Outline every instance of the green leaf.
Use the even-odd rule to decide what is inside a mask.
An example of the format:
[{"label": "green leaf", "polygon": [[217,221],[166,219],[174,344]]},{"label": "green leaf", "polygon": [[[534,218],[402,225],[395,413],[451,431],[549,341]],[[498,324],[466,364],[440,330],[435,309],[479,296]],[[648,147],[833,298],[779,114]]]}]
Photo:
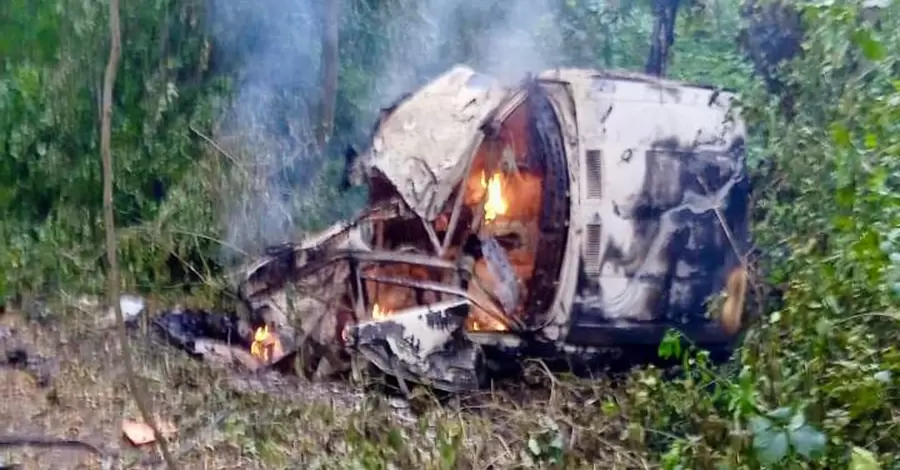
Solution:
[{"label": "green leaf", "polygon": [[798,429],[806,424],[805,417],[802,412],[797,411],[791,418],[789,425],[789,429],[794,430]]},{"label": "green leaf", "polygon": [[534,437],[530,437],[528,441],[528,445],[529,449],[533,455],[538,456],[542,455],[541,454],[541,448],[539,443]]},{"label": "green leaf", "polygon": [[882,43],[874,38],[869,30],[865,29],[856,30],[851,37],[852,42],[861,48],[864,56],[870,60],[877,61],[883,59],[886,55],[885,49]]},{"label": "green leaf", "polygon": [[753,442],[753,446],[759,460],[765,464],[773,464],[780,461],[787,455],[788,449],[788,437],[787,433],[781,430],[773,430],[771,429],[754,436]]},{"label": "green leaf", "polygon": [[876,148],[878,144],[878,140],[877,136],[873,133],[869,132],[871,133],[866,133],[865,138],[865,145],[867,149],[872,149]]},{"label": "green leaf", "polygon": [[769,413],[769,416],[777,420],[786,420],[795,416],[792,412],[791,408],[787,407],[781,407]]},{"label": "green leaf", "polygon": [[750,420],[750,424],[751,432],[755,435],[760,433],[765,432],[771,429],[772,425],[771,421],[761,416],[753,416]]},{"label": "green leaf", "polygon": [[790,441],[794,449],[800,454],[807,458],[819,455],[824,451],[826,443],[826,436],[821,432],[817,430],[808,424],[804,424],[790,431]]},{"label": "green leaf", "polygon": [[658,348],[658,356],[663,359],[675,358],[677,359],[681,357],[682,350],[681,345],[681,337],[679,331],[674,330],[667,331]]},{"label": "green leaf", "polygon": [[842,123],[838,122],[831,123],[830,129],[833,142],[838,146],[842,148],[850,148],[852,145],[851,137],[849,131]]},{"label": "green leaf", "polygon": [[395,450],[400,450],[403,448],[404,440],[401,432],[396,428],[392,427],[388,434],[388,445]]},{"label": "green leaf", "polygon": [[786,456],[788,451],[788,438],[787,433],[774,427],[772,421],[762,416],[755,416],[750,419],[750,426],[753,437],[753,448],[758,458],[762,463],[767,464],[778,462]]},{"label": "green leaf", "polygon": [[880,470],[880,465],[874,454],[867,450],[859,447],[854,447],[851,452],[851,457],[848,470]]}]

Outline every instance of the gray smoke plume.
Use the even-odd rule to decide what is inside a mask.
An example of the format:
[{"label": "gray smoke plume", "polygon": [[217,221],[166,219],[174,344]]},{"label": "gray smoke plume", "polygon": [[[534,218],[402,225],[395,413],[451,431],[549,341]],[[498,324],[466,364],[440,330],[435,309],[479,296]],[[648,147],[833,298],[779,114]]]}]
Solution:
[{"label": "gray smoke plume", "polygon": [[[319,96],[319,73],[321,42],[320,2],[311,0],[259,1],[210,0],[212,34],[216,48],[215,61],[223,68],[236,74],[234,97],[215,136],[236,161],[222,200],[222,217],[228,245],[250,252],[295,238],[299,215],[304,214],[314,181],[320,176],[322,158],[314,144],[312,118]],[[235,253],[225,253],[227,262]]]},{"label": "gray smoke plume", "polygon": [[[229,70],[238,70],[236,97],[215,138],[238,159],[222,208],[228,243],[250,253],[264,246],[296,238],[303,216],[323,209],[310,190],[321,177],[322,161],[313,144],[313,113],[320,95],[319,80],[323,0],[211,0],[210,23],[215,44],[215,63]],[[519,81],[526,74],[557,65],[560,37],[553,26],[555,16],[553,0],[388,0],[377,8],[390,8],[388,23],[376,26],[384,30],[389,52],[372,72],[371,111],[357,118],[358,125],[368,130],[379,108],[403,93],[412,91],[456,63],[464,63],[510,83]],[[355,7],[347,0],[341,0],[343,10]]]},{"label": "gray smoke plume", "polygon": [[407,11],[390,25],[391,53],[376,81],[375,96],[382,104],[416,88],[456,63],[464,63],[509,84],[518,82],[529,72],[537,72],[560,65],[562,37],[556,25],[557,8],[553,0],[515,0],[503,1],[481,0],[428,0],[406,2]]}]

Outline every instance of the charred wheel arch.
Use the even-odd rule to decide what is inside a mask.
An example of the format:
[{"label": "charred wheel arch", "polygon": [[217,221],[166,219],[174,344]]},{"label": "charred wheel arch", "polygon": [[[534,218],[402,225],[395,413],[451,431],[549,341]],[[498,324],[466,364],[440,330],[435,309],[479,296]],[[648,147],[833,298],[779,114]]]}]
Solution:
[{"label": "charred wheel arch", "polygon": [[565,150],[560,125],[552,106],[544,91],[537,83],[533,82],[529,88],[529,104],[532,114],[530,129],[531,148],[538,153],[537,159],[544,173],[543,188],[543,198],[539,222],[540,232],[533,276],[530,281],[525,307],[527,314],[527,321],[533,325],[536,317],[547,309],[555,294],[563,259],[569,222],[569,177],[567,169]]}]

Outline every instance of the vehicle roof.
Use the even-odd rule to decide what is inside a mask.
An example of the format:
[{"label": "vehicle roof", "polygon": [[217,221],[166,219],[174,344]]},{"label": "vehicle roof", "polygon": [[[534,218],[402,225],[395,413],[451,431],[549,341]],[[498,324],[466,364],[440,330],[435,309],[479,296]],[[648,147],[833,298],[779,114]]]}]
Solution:
[{"label": "vehicle roof", "polygon": [[456,66],[432,81],[397,105],[393,111],[380,122],[367,153],[363,157],[368,171],[375,170],[392,183],[411,209],[427,220],[433,220],[441,210],[457,184],[463,177],[467,161],[475,150],[481,135],[479,128],[492,111],[503,101],[509,91],[494,78],[477,73],[469,67]]}]

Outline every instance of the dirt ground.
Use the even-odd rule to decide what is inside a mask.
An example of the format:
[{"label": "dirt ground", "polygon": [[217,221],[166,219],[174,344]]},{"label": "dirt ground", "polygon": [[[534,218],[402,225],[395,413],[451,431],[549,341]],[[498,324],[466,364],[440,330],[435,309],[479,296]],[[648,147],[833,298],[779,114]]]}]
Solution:
[{"label": "dirt ground", "polygon": [[[311,383],[297,377],[271,372],[264,374],[244,373],[214,368],[159,340],[148,328],[146,318],[132,340],[137,371],[151,397],[154,413],[178,429],[169,444],[182,469],[323,468],[401,469],[510,468],[555,468],[565,461],[568,468],[649,468],[654,467],[621,439],[625,425],[613,412],[616,395],[604,381],[571,383],[547,376],[529,385],[518,384],[471,395],[439,399],[426,389],[415,388],[411,399],[402,399],[339,381]],[[19,360],[0,364],[0,442],[78,439],[96,448],[102,455],[80,447],[0,446],[0,466],[19,465],[25,469],[79,469],[163,467],[153,444],[138,448],[122,439],[122,418],[141,419],[127,388],[114,325],[99,326],[91,314],[71,309],[44,322],[28,321],[19,313],[0,313],[0,358]],[[10,356],[10,351],[27,351],[28,359]]]}]

